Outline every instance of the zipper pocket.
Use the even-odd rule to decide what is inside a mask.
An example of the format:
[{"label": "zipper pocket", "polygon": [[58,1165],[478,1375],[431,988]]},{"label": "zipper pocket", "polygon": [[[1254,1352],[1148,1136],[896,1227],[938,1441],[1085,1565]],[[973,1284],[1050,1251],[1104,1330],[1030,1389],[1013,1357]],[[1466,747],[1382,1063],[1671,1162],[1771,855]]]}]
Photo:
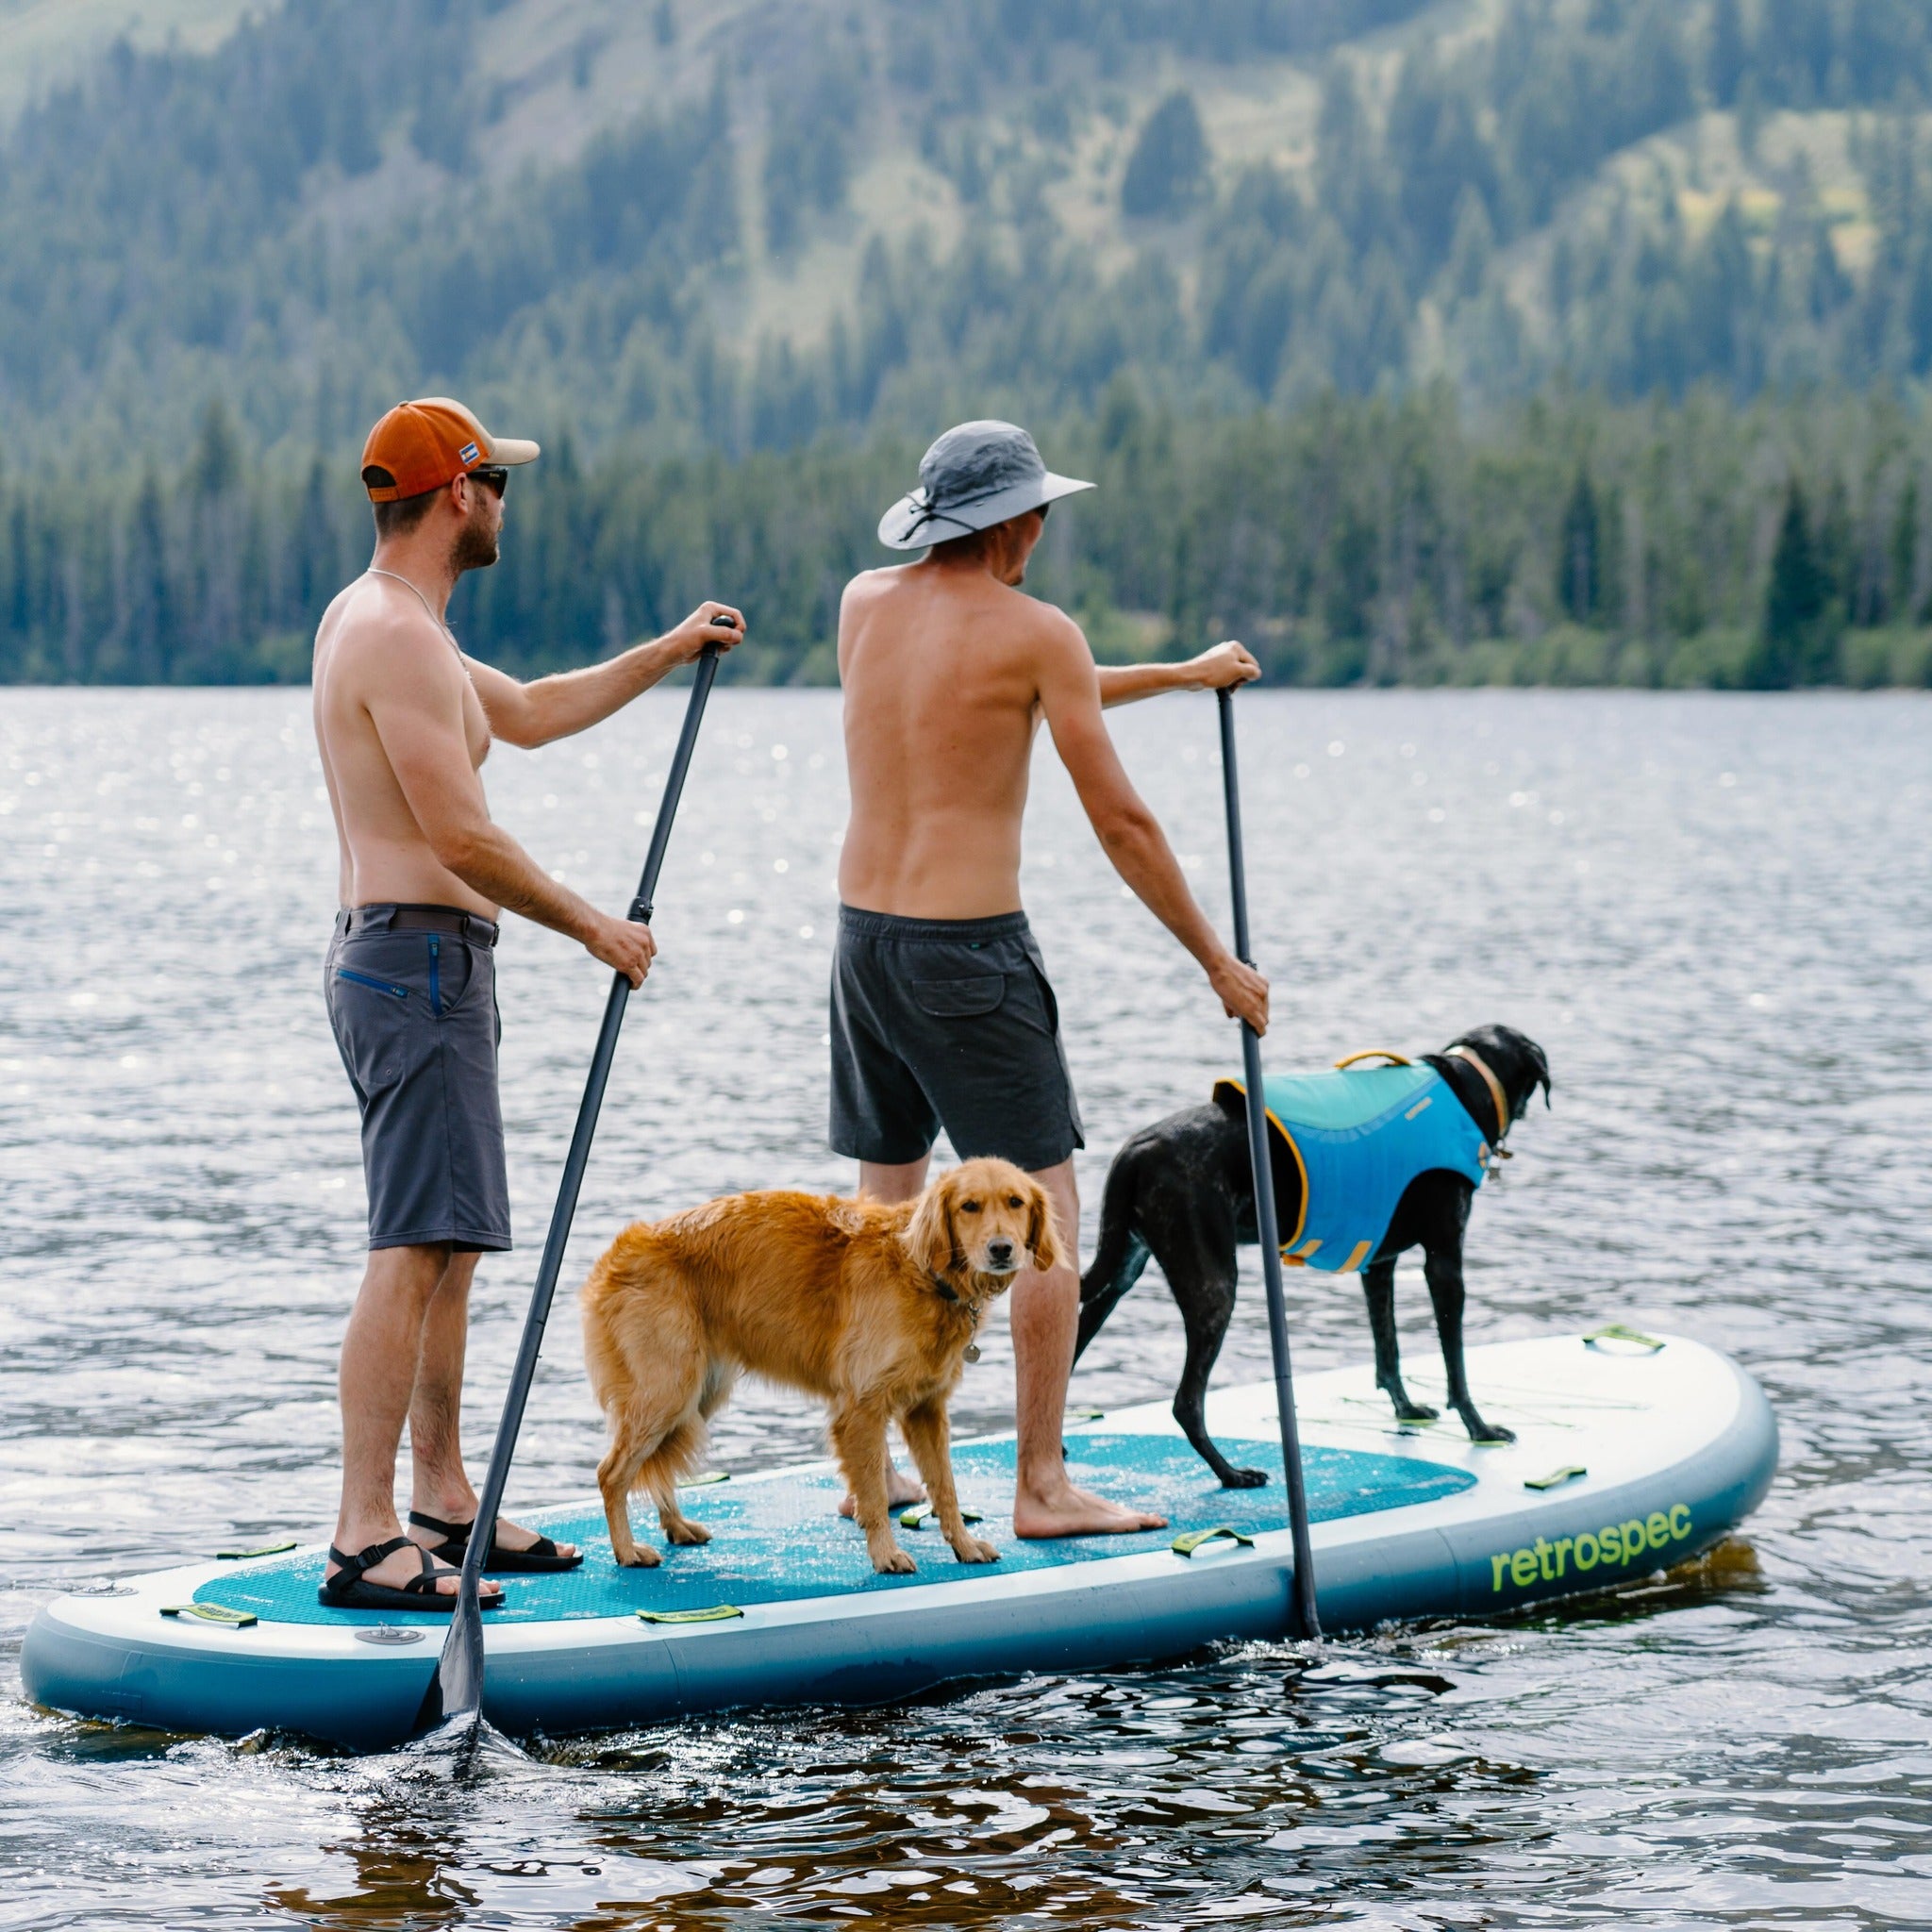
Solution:
[{"label": "zipper pocket", "polygon": [[442,1009],[440,994],[440,936],[432,934],[428,937],[429,980],[429,994],[433,1014],[441,1018]]},{"label": "zipper pocket", "polygon": [[345,967],[338,967],[337,976],[370,988],[400,999],[407,999],[408,991],[407,987],[385,981]]}]

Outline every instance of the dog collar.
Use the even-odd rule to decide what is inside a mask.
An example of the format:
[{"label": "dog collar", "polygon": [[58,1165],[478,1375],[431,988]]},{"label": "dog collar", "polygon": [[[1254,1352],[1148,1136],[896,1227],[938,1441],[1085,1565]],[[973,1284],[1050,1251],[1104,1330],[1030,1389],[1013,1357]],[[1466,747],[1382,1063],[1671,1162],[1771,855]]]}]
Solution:
[{"label": "dog collar", "polygon": [[1503,1088],[1491,1070],[1475,1053],[1465,1045],[1459,1043],[1449,1048],[1444,1058],[1459,1058],[1469,1064],[1480,1074],[1490,1092],[1497,1118],[1496,1148],[1500,1155],[1510,1124],[1507,1100]]},{"label": "dog collar", "polygon": [[[944,1279],[936,1274],[931,1274],[930,1278],[937,1293],[947,1302],[959,1307],[968,1307],[964,1300]],[[976,1363],[982,1357],[976,1342],[970,1341],[962,1355],[968,1363]],[[968,1307],[974,1335],[977,1330],[983,1312],[977,1306]]]}]

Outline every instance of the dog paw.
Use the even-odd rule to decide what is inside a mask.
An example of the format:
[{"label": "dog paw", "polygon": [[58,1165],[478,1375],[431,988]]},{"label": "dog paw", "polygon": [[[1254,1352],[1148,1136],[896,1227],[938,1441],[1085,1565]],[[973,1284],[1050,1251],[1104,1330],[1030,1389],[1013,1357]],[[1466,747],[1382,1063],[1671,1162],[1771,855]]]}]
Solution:
[{"label": "dog paw", "polygon": [[685,1521],[674,1527],[667,1524],[665,1531],[668,1541],[675,1545],[691,1547],[707,1544],[711,1539],[710,1531],[699,1524]]},{"label": "dog paw", "polygon": [[629,1558],[618,1557],[620,1567],[647,1569],[659,1566],[662,1560],[660,1554],[653,1548],[640,1545]]},{"label": "dog paw", "polygon": [[1257,1469],[1232,1469],[1221,1479],[1224,1488],[1240,1490],[1252,1489],[1266,1486],[1270,1479],[1267,1472]]},{"label": "dog paw", "polygon": [[1425,1405],[1409,1402],[1396,1405],[1396,1419],[1402,1423],[1425,1423],[1441,1419],[1441,1410]]},{"label": "dog paw", "polygon": [[881,1574],[905,1574],[915,1573],[917,1566],[912,1557],[902,1549],[894,1547],[888,1555],[874,1557],[875,1573]]},{"label": "dog paw", "polygon": [[1467,1428],[1472,1441],[1483,1444],[1505,1444],[1514,1442],[1517,1439],[1514,1431],[1500,1425],[1490,1424],[1478,1419]]},{"label": "dog paw", "polygon": [[953,1546],[958,1561],[974,1565],[997,1561],[1000,1554],[996,1546],[981,1539],[967,1536]]}]

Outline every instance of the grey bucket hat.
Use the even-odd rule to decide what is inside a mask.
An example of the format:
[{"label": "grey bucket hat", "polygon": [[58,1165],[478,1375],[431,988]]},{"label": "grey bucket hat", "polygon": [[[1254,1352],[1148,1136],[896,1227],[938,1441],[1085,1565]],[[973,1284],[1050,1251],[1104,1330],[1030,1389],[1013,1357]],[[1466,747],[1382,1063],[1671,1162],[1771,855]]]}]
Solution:
[{"label": "grey bucket hat", "polygon": [[880,542],[896,549],[923,548],[982,530],[1063,496],[1096,487],[1092,483],[1049,473],[1030,435],[1016,424],[984,419],[957,425],[936,439],[920,462],[921,486],[888,509],[877,527]]}]

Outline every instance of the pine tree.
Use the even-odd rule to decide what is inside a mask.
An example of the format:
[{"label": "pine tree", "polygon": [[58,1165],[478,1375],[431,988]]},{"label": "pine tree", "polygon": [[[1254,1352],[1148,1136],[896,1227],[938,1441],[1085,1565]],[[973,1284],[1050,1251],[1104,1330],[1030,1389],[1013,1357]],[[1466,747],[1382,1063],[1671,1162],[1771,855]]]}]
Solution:
[{"label": "pine tree", "polygon": [[1159,217],[1180,213],[1200,198],[1208,182],[1209,153],[1197,108],[1191,93],[1181,89],[1170,94],[1148,117],[1130,158],[1121,190],[1124,212],[1135,217]]},{"label": "pine tree", "polygon": [[1587,466],[1578,471],[1563,517],[1559,592],[1566,613],[1577,624],[1588,624],[1596,612],[1601,596],[1600,569],[1601,530],[1597,500]]},{"label": "pine tree", "polygon": [[1795,477],[1789,484],[1767,589],[1759,637],[1746,667],[1746,681],[1753,689],[1788,690],[1802,682],[1813,681],[1820,667],[1832,591],[1811,527],[1804,491]]}]

